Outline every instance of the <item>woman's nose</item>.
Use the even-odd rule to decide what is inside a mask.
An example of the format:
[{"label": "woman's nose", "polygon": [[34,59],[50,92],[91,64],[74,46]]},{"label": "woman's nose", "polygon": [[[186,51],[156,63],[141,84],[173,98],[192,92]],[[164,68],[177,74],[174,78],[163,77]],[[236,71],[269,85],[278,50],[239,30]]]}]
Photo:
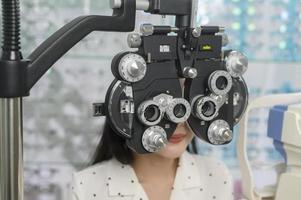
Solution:
[{"label": "woman's nose", "polygon": [[180,122],[182,123],[178,123],[178,127],[184,127],[186,122]]}]

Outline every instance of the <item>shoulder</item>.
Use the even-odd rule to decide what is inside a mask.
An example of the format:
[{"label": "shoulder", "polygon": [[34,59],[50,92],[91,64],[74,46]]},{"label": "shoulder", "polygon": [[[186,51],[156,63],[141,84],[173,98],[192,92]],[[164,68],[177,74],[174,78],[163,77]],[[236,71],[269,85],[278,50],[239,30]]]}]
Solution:
[{"label": "shoulder", "polygon": [[76,172],[73,172],[72,177],[73,175],[73,183],[77,185],[79,190],[81,189],[85,189],[84,190],[88,187],[91,187],[91,185],[95,184],[96,180],[98,183],[104,182],[106,176],[106,172],[108,168],[108,166],[111,161],[104,161],[106,162],[99,163]]},{"label": "shoulder", "polygon": [[132,198],[130,197],[135,194],[136,188],[137,185],[132,183],[138,183],[138,181],[135,177],[135,174],[130,165],[124,165],[114,158],[107,161],[91,166],[73,174],[73,182],[74,186],[73,193],[73,197],[77,197],[73,200],[80,200],[93,199],[95,198],[100,199],[104,199],[117,198],[122,197],[124,200]]},{"label": "shoulder", "polygon": [[[99,196],[100,193],[102,195],[107,193],[107,187],[106,185],[108,181],[108,177],[107,176],[110,165],[115,161],[111,160],[109,160],[101,163],[90,166],[80,171],[72,173],[72,189],[75,197],[76,196],[77,196],[79,200],[88,198],[98,196],[100,198],[106,198],[103,196]],[[95,191],[99,191],[98,193]]]},{"label": "shoulder", "polygon": [[[79,171],[73,173],[74,176],[78,179],[82,178],[83,179],[95,176],[97,174],[104,174],[104,173],[108,168],[112,160],[108,160],[91,166],[85,168]],[[96,173],[98,172],[103,172],[101,173]]]}]

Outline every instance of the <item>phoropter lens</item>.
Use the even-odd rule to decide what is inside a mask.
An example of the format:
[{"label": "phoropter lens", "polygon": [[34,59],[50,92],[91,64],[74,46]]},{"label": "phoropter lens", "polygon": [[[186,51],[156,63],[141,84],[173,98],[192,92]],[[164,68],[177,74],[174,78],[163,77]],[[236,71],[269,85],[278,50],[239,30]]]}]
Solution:
[{"label": "phoropter lens", "polygon": [[151,105],[147,107],[144,113],[145,119],[151,122],[153,122],[157,120],[160,116],[160,111],[158,106],[154,105]]},{"label": "phoropter lens", "polygon": [[228,82],[227,78],[223,77],[219,77],[216,81],[216,85],[219,90],[223,90],[228,86]]},{"label": "phoropter lens", "polygon": [[185,116],[186,112],[186,107],[182,104],[177,104],[174,108],[174,114],[177,118],[181,118]]},{"label": "phoropter lens", "polygon": [[206,101],[202,107],[202,111],[203,115],[207,116],[205,117],[210,117],[214,115],[216,111],[215,104],[211,101],[207,101],[207,103]]},{"label": "phoropter lens", "polygon": [[233,81],[231,75],[230,76],[229,72],[222,70],[218,70],[214,72],[209,76],[208,83],[209,89],[216,95],[224,95],[228,94],[232,87],[233,83]]},{"label": "phoropter lens", "polygon": [[218,114],[218,105],[217,101],[213,98],[209,96],[205,96],[199,95],[194,98],[192,102],[193,112],[192,112],[194,116],[202,120],[206,121],[210,121],[214,119]]},{"label": "phoropter lens", "polygon": [[163,116],[163,111],[159,105],[159,104],[152,100],[147,100],[140,104],[139,108],[138,106],[137,115],[138,117],[142,123],[149,126],[153,126],[159,123],[161,120]]},{"label": "phoropter lens", "polygon": [[181,123],[186,121],[189,117],[191,113],[191,108],[190,104],[186,99],[182,98],[174,98],[170,103],[167,108],[166,111],[166,115],[169,120],[175,123]]}]

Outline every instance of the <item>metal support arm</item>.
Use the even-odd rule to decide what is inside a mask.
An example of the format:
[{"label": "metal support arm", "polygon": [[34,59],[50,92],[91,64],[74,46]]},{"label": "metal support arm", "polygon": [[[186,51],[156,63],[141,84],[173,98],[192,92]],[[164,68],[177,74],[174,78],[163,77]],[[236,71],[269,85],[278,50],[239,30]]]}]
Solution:
[{"label": "metal support arm", "polygon": [[43,43],[28,57],[32,61],[28,70],[28,89],[32,88],[35,84],[46,72],[49,68],[75,45],[90,33],[94,31],[108,31],[129,32],[134,30],[135,26],[136,4],[135,0],[125,0],[123,6],[119,9],[115,9],[112,16],[85,16],[79,17],[75,19],[63,27],[55,33],[48,39]]}]

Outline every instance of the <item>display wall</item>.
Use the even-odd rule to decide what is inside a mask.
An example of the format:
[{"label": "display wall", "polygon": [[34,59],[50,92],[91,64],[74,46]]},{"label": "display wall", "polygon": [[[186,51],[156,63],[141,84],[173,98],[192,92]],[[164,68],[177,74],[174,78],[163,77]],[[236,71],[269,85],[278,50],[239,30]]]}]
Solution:
[{"label": "display wall", "polygon": [[[110,69],[110,62],[115,54],[128,49],[126,42],[127,33],[100,33],[94,32],[76,46],[48,72],[31,92],[31,96],[24,99],[24,122],[25,200],[65,200],[70,199],[69,187],[71,179],[71,173],[76,170],[81,170],[87,166],[101,137],[101,131],[104,122],[103,118],[92,118],[92,103],[103,102],[106,91],[113,78]],[[300,49],[301,2],[297,0],[273,0],[269,1],[255,0],[200,0],[197,25],[218,25],[225,26],[230,42],[228,47],[244,52],[250,59],[249,69],[246,75],[250,93],[250,99],[267,94],[296,92],[301,90],[301,60]],[[90,14],[110,15],[109,0],[22,0],[22,45],[25,58],[39,44],[63,25],[79,15]],[[255,172],[255,179],[258,187],[271,183],[275,180],[275,174],[271,170],[263,171],[261,165],[272,164],[282,160],[280,156],[274,149],[270,140],[266,136],[266,130],[267,110],[259,110],[251,115],[248,144],[248,154]],[[235,180],[235,189],[238,197],[240,192],[240,175],[236,155],[235,140],[229,145],[221,147],[213,147],[199,141],[198,146],[199,154],[217,157],[225,161],[230,168]],[[148,22],[156,24],[172,24],[175,18],[169,17],[151,16],[142,12],[137,12],[137,30],[140,24]]]}]

